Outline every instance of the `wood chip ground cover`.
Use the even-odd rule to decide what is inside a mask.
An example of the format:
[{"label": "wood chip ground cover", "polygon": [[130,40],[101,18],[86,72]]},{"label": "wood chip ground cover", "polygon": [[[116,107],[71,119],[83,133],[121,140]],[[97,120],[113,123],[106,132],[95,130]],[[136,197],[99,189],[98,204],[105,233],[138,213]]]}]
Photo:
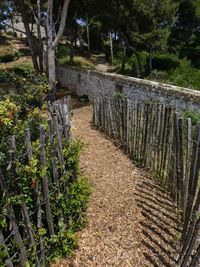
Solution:
[{"label": "wood chip ground cover", "polygon": [[55,267],[59,266],[68,267],[108,267],[112,266],[121,267],[136,267],[151,266],[160,267],[164,266],[171,267],[176,266],[175,260],[178,246],[176,244],[179,234],[177,215],[176,208],[168,195],[162,189],[146,172],[135,167],[130,159],[118,148],[100,132],[92,128],[91,122],[92,118],[92,106],[79,108],[74,110],[73,120],[73,124],[76,129],[74,135],[84,141],[86,148],[81,158],[81,166],[82,172],[90,178],[92,186],[92,194],[87,214],[88,220],[87,227],[79,233],[80,237],[78,249],[74,252],[74,257],[60,261],[53,265]]}]

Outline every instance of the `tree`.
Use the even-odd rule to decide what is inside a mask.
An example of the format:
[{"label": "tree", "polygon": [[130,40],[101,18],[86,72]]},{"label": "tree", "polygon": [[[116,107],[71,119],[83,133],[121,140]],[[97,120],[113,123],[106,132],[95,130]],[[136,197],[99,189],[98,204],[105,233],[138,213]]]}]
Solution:
[{"label": "tree", "polygon": [[[14,0],[14,2],[18,12],[21,14],[27,38],[28,43],[31,51],[32,60],[34,68],[36,72],[43,72],[43,55],[41,51],[36,47],[36,44],[34,39],[34,35],[32,34],[29,22],[30,14],[29,8],[27,8],[28,2],[23,0]],[[39,66],[37,58],[39,54],[39,57],[40,64]],[[41,45],[39,45],[39,46],[41,50]],[[38,38],[40,41],[42,40]],[[39,17],[39,14],[38,15]],[[39,53],[38,52],[39,50]]]},{"label": "tree", "polygon": [[193,65],[200,67],[200,45],[199,47],[200,39],[200,2],[197,0],[183,0],[180,4],[179,8],[176,15],[176,19],[172,28],[169,40],[169,47],[172,52],[178,52],[181,57],[186,57],[192,61]]},{"label": "tree", "polygon": [[[43,46],[41,34],[41,26],[44,26],[46,31],[46,38],[47,70],[47,74],[49,82],[50,90],[52,97],[55,98],[56,88],[56,50],[58,44],[63,34],[65,27],[66,19],[70,0],[63,0],[62,2],[53,0],[44,1],[40,0],[35,1],[27,0],[14,0],[15,6],[20,14],[21,14],[25,29],[29,46],[31,50],[32,58],[34,69],[38,72],[43,72]],[[33,35],[31,31],[29,23],[30,11],[31,11],[34,21],[37,27],[37,36],[38,44],[36,48],[36,46]],[[56,5],[61,7],[59,9],[55,9]],[[55,15],[55,10],[57,11]]]},{"label": "tree", "polygon": [[56,89],[56,65],[55,61],[56,57],[55,52],[56,54],[56,48],[63,34],[65,28],[65,24],[70,0],[64,0],[60,17],[60,21],[59,26],[57,33],[54,30],[53,9],[54,0],[48,0],[47,14],[46,23],[46,28],[47,48],[47,60],[48,64],[47,65],[48,73],[48,77],[50,88],[51,94],[52,92],[53,97],[55,97]]}]

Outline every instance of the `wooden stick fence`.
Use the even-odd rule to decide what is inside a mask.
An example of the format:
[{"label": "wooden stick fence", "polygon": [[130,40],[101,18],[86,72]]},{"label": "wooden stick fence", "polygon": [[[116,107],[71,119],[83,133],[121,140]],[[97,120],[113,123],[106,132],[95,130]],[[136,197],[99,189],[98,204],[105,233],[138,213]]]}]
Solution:
[{"label": "wooden stick fence", "polygon": [[[32,257],[35,258],[34,262],[35,266],[46,266],[46,257],[47,249],[45,243],[45,236],[53,236],[55,232],[59,231],[58,223],[52,215],[52,204],[57,205],[59,194],[62,191],[65,195],[68,190],[68,183],[59,180],[66,172],[65,160],[63,155],[64,143],[71,140],[70,110],[69,99],[63,99],[49,105],[50,114],[48,121],[48,129],[43,125],[39,126],[40,136],[38,142],[39,154],[37,149],[32,146],[31,133],[30,129],[26,129],[24,135],[23,140],[18,140],[18,136],[14,136],[9,137],[9,152],[10,158],[8,163],[7,172],[0,170],[0,184],[1,204],[4,204],[4,211],[9,222],[7,229],[0,230],[0,249],[5,252],[5,266],[9,267],[16,266],[27,266],[30,255],[26,254],[28,250],[32,251]],[[30,205],[26,203],[25,193],[22,183],[23,178],[18,171],[21,164],[30,170],[35,168],[34,161],[37,158],[39,162],[37,167],[39,166],[41,179],[36,179],[28,182],[32,183],[32,193],[34,201]],[[18,142],[23,148],[24,154],[19,156],[18,149]],[[51,164],[47,165],[47,150],[50,150],[49,156]],[[50,200],[50,193],[55,195],[54,201]],[[63,220],[61,213],[58,219]],[[16,251],[13,255],[12,248]],[[11,186],[14,190],[9,190]],[[36,234],[39,233],[39,238]]]},{"label": "wooden stick fence", "polygon": [[173,107],[162,104],[150,103],[138,103],[129,99],[123,99],[118,97],[108,98],[100,96],[94,100],[94,111],[93,115],[94,125],[105,132],[109,136],[120,142],[125,150],[138,165],[142,167],[146,167],[154,173],[156,178],[170,193],[182,213],[183,226],[182,230],[181,249],[177,265],[182,267],[191,266],[200,266],[200,189],[199,185],[200,155],[200,122],[194,127],[191,123],[191,119],[184,119],[177,113]]}]

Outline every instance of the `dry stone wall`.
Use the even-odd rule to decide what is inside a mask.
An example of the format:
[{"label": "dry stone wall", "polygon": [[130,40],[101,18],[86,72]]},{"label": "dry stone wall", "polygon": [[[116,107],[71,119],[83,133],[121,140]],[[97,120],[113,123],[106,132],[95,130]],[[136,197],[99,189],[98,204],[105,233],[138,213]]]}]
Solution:
[{"label": "dry stone wall", "polygon": [[95,99],[100,93],[106,96],[111,96],[119,92],[132,99],[139,101],[158,101],[164,103],[170,104],[177,107],[177,109],[182,110],[188,109],[195,110],[200,112],[200,91],[193,90],[189,89],[160,83],[131,77],[128,77],[116,74],[107,73],[103,73],[95,71],[85,70],[73,67],[59,66],[57,69],[57,79],[62,87],[65,87],[80,96],[84,94],[88,95],[91,101]]}]

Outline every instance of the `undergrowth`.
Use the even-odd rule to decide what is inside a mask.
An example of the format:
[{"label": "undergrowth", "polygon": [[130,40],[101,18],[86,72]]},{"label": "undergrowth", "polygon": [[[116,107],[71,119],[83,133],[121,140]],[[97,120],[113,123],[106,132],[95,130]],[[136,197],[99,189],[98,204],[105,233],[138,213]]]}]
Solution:
[{"label": "undergrowth", "polygon": [[[37,75],[22,67],[19,71],[0,71],[0,84],[13,84],[13,90],[10,92],[1,92],[0,97],[0,126],[1,130],[0,149],[0,168],[5,177],[8,195],[0,188],[0,230],[6,238],[10,232],[9,219],[9,205],[12,205],[15,211],[16,221],[20,223],[20,232],[25,241],[26,227],[21,216],[21,203],[25,202],[28,208],[35,240],[39,244],[41,237],[44,238],[44,242],[47,264],[55,260],[60,257],[65,257],[72,254],[77,244],[77,232],[85,226],[86,220],[86,211],[90,193],[90,185],[87,178],[81,176],[79,169],[79,157],[84,145],[78,140],[67,141],[63,140],[63,154],[66,167],[66,171],[63,175],[58,161],[57,164],[60,182],[60,192],[52,178],[53,174],[51,168],[50,144],[48,140],[46,147],[46,161],[47,169],[41,168],[40,159],[39,125],[43,124],[47,130],[47,123],[45,115],[47,107],[43,102],[44,97],[48,89],[48,84],[44,75]],[[42,183],[42,178],[45,172],[49,182],[49,187],[50,199],[55,231],[55,235],[49,236],[47,229],[47,221],[45,215],[45,205],[42,206],[42,216],[43,226],[39,230],[37,227],[37,210],[35,207],[35,195],[34,191],[37,183]],[[8,168],[10,154],[8,138],[11,134],[16,136],[17,150],[17,156],[20,160]],[[24,243],[28,260],[27,266],[35,266],[36,259],[35,252],[40,250],[40,245],[36,245],[30,249],[28,238]],[[33,159],[27,162],[26,151],[26,147],[24,143],[24,129],[30,128],[33,153]],[[9,240],[9,251],[10,255],[15,255],[19,251],[14,238]],[[0,266],[4,266],[5,260],[8,256],[2,246],[0,249]],[[15,267],[18,266],[19,262],[17,256],[12,260]],[[41,196],[41,202],[45,203],[44,196]],[[69,189],[66,191],[66,183]]]}]

